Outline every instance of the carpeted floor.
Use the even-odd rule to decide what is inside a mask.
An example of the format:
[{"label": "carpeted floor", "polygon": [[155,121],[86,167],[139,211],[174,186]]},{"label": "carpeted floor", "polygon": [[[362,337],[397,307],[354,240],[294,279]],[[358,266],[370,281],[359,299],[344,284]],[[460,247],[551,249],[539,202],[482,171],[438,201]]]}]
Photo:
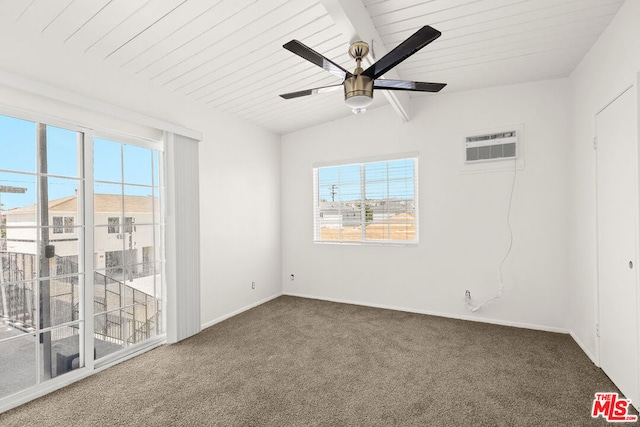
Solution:
[{"label": "carpeted floor", "polygon": [[379,309],[283,296],[214,326],[189,339],[172,346],[162,346],[63,389],[0,415],[1,426],[189,426],[205,425],[238,426],[573,426],[606,425],[605,419],[591,419],[590,412],[595,392],[618,390],[600,369],[596,368],[568,335],[549,333]]}]

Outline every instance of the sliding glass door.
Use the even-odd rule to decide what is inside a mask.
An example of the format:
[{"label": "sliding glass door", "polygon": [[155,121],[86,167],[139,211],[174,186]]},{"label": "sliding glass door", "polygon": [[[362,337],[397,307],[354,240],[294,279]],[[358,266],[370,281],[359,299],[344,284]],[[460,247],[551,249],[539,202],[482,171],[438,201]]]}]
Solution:
[{"label": "sliding glass door", "polygon": [[94,366],[93,360],[111,361],[164,334],[162,284],[164,264],[162,244],[163,220],[161,213],[162,152],[158,143],[143,141],[94,138],[91,130],[67,128],[0,115],[0,400],[41,385],[74,370]]}]

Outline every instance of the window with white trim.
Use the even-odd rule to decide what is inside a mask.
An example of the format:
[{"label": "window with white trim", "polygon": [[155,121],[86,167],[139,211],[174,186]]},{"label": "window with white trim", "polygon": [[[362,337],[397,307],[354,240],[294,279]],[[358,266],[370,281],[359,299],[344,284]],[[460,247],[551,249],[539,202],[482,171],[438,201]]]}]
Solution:
[{"label": "window with white trim", "polygon": [[314,242],[382,243],[418,243],[418,217],[417,213],[418,197],[418,161],[417,154],[412,154],[365,162],[352,162],[318,167],[314,167]]}]

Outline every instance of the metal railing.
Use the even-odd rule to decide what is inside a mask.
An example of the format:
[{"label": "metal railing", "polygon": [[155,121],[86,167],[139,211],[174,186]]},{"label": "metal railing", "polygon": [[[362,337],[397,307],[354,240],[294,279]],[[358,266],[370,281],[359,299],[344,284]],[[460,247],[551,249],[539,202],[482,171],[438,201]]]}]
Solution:
[{"label": "metal railing", "polygon": [[[121,345],[139,342],[156,335],[160,326],[157,320],[156,305],[153,296],[127,285],[122,281],[94,271],[93,278],[94,300],[94,313],[103,313],[96,315],[94,323],[94,336],[99,339]],[[0,321],[27,332],[35,331],[36,311],[39,305],[36,299],[37,260],[34,254],[7,252],[0,252],[1,267]],[[55,256],[50,264],[50,278],[45,280],[49,281],[50,295],[50,325],[57,325],[79,320],[78,269],[77,257],[65,257]],[[67,327],[54,331],[58,339],[77,334],[77,329]]]}]

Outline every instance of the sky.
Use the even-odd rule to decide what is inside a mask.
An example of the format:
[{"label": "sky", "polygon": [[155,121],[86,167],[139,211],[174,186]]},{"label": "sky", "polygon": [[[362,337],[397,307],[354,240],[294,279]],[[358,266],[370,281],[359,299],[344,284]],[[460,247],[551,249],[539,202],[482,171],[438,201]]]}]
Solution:
[{"label": "sky", "polygon": [[[392,199],[413,199],[415,191],[414,180],[414,173],[415,163],[414,159],[401,159],[398,160],[368,163],[363,164],[365,184],[365,199],[369,200]],[[362,199],[360,182],[361,168],[360,164],[347,165],[318,168],[318,184],[319,196],[321,200],[347,202]]]},{"label": "sky", "polygon": [[[95,193],[112,194],[140,195],[144,196],[158,192],[152,186],[158,186],[158,153],[154,150],[102,139],[95,138],[93,142],[85,145],[94,150],[94,189]],[[8,186],[26,188],[26,194],[9,193],[0,193],[1,208],[4,210],[36,204],[36,123],[0,115],[0,186]],[[47,125],[47,174],[56,176],[48,178],[49,201],[73,195],[82,184],[78,156],[77,132]]]}]

